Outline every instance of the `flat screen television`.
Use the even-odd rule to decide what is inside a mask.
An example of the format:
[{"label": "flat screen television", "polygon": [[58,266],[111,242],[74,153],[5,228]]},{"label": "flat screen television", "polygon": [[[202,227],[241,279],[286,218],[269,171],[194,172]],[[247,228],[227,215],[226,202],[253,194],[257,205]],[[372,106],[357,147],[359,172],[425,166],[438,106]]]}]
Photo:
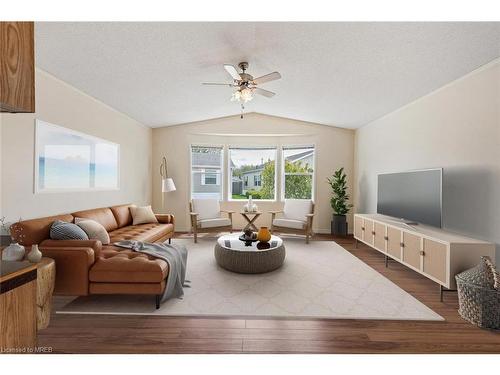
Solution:
[{"label": "flat screen television", "polygon": [[412,222],[426,224],[437,227],[441,227],[442,221],[442,168],[434,169],[411,171],[396,173],[384,173],[378,175],[377,212],[384,215],[391,216],[406,222]]}]

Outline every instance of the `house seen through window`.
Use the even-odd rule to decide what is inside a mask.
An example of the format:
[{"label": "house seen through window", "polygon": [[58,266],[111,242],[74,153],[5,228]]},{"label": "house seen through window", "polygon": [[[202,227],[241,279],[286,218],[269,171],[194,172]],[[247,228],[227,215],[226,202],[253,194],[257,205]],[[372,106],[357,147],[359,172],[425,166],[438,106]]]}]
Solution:
[{"label": "house seen through window", "polygon": [[191,146],[191,198],[214,198],[222,200],[222,183],[223,147],[203,146]]}]

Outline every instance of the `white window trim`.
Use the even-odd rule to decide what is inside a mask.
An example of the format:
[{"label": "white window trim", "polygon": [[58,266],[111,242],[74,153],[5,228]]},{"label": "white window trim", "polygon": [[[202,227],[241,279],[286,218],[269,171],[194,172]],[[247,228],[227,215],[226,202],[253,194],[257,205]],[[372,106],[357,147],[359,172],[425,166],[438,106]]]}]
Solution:
[{"label": "white window trim", "polygon": [[232,175],[230,159],[230,155],[231,149],[251,149],[249,150],[258,149],[271,149],[275,151],[275,174],[274,178],[275,182],[274,187],[274,199],[253,199],[253,201],[266,202],[278,202],[279,191],[278,187],[279,183],[278,177],[279,177],[278,171],[279,167],[279,152],[282,146],[276,145],[260,145],[256,146],[252,145],[244,145],[231,144],[227,145],[226,144],[227,150],[226,156],[228,165],[227,169],[228,173],[227,197],[226,201],[231,202],[244,202],[244,199],[232,199]]},{"label": "white window trim", "polygon": [[[312,175],[311,197],[311,201],[315,202],[315,197],[316,185],[315,187],[316,179],[316,144],[307,144],[305,145],[281,145],[280,149],[281,151],[281,158],[280,156],[281,164],[281,191],[280,197],[281,201],[285,202],[285,175]],[[298,149],[303,148],[310,148],[314,149],[312,166],[313,166],[313,173],[285,173],[285,160],[284,151],[294,148]]]}]

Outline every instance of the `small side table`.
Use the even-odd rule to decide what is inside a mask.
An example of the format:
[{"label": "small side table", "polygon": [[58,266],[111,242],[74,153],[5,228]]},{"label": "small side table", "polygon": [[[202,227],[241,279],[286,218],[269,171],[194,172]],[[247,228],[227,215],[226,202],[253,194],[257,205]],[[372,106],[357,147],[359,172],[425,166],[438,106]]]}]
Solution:
[{"label": "small side table", "polygon": [[52,305],[52,296],[55,284],[55,261],[51,258],[43,257],[40,262],[36,264],[37,266],[37,329],[40,330],[45,328],[49,325]]},{"label": "small side table", "polygon": [[[250,229],[254,231],[258,231],[258,228],[253,224],[256,220],[262,213],[257,211],[253,212],[249,212],[241,211],[240,213],[247,222],[248,224],[244,227],[243,231]],[[249,216],[253,216],[254,217],[249,217]]]}]

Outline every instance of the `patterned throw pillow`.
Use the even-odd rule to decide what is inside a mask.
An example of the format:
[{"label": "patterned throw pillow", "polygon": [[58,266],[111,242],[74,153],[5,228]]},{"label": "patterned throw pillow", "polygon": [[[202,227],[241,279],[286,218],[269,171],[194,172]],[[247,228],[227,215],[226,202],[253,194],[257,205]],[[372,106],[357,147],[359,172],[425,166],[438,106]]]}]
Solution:
[{"label": "patterned throw pillow", "polygon": [[96,221],[89,219],[80,218],[76,217],[75,220],[75,224],[82,229],[88,235],[89,239],[93,239],[98,240],[104,245],[110,244],[110,238],[108,233],[102,225]]},{"label": "patterned throw pillow", "polygon": [[87,234],[77,225],[72,223],[65,222],[60,220],[56,220],[52,225],[50,229],[50,238],[57,240],[70,240],[74,239],[79,240],[88,240],[89,238]]}]

